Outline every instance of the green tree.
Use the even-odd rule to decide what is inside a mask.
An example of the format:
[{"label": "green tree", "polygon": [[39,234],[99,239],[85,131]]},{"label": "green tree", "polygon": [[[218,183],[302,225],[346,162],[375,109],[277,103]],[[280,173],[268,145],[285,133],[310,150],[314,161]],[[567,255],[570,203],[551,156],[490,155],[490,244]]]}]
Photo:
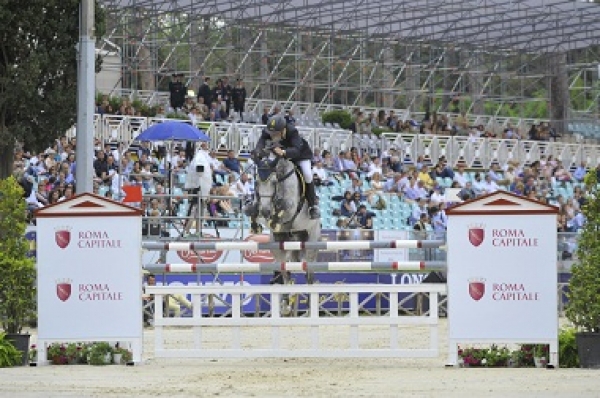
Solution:
[{"label": "green tree", "polygon": [[[0,179],[8,177],[12,172],[13,151],[16,142],[23,142],[27,148],[36,149],[45,148],[74,124],[76,119],[77,79],[77,54],[76,47],[79,35],[79,0],[0,0]],[[96,38],[103,36],[104,18],[105,12],[96,4]]]},{"label": "green tree", "polygon": [[36,271],[34,261],[26,256],[29,249],[29,245],[25,237],[27,223],[26,204],[23,198],[23,190],[14,177],[10,177],[0,181],[0,316],[0,324],[7,333],[20,333],[22,328],[30,318],[34,315],[36,295],[35,285]]},{"label": "green tree", "polygon": [[600,199],[596,171],[592,170],[586,176],[584,180],[586,187],[590,193],[582,210],[586,222],[578,238],[577,261],[572,268],[572,276],[570,280],[568,297],[569,301],[566,310],[566,316],[580,331],[596,333],[600,332],[600,286],[600,246],[598,242],[598,234],[600,230]]}]

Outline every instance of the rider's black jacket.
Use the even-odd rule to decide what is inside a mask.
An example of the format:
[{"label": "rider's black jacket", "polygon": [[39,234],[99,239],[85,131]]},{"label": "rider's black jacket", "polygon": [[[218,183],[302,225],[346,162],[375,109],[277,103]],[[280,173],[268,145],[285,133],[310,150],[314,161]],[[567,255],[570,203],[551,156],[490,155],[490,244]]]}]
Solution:
[{"label": "rider's black jacket", "polygon": [[[288,124],[284,136],[279,143],[286,152],[286,158],[287,158],[293,161],[306,160],[312,160],[313,154],[311,149],[307,141],[301,137],[297,129],[292,124]],[[263,131],[255,149],[255,154],[260,155],[271,138],[267,130],[263,130]]]}]

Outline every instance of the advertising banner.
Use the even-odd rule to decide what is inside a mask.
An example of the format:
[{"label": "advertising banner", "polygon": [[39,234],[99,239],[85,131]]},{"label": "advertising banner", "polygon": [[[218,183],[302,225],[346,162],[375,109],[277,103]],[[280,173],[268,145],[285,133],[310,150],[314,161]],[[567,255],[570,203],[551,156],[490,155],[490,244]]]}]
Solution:
[{"label": "advertising banner", "polygon": [[[490,214],[462,214],[458,211],[449,217],[448,232],[448,282],[450,314],[449,321],[450,339],[460,342],[471,340],[534,342],[556,340],[558,321],[557,317],[556,216],[550,211],[538,208],[539,214],[518,213],[518,202],[512,205],[495,200],[503,206],[513,206],[515,213],[494,214],[495,208],[489,207]],[[526,211],[537,211],[533,208]]]},{"label": "advertising banner", "polygon": [[[141,218],[133,208],[131,215],[121,217],[79,215],[55,217],[51,215],[58,207],[49,207],[38,218],[36,234],[37,238],[38,302],[38,331],[40,339],[62,339],[66,341],[82,339],[115,339],[140,338],[142,331],[142,276],[140,264],[141,230]],[[102,208],[104,202],[98,198],[97,208],[87,205],[89,213]],[[70,200],[58,204],[69,211]]]}]

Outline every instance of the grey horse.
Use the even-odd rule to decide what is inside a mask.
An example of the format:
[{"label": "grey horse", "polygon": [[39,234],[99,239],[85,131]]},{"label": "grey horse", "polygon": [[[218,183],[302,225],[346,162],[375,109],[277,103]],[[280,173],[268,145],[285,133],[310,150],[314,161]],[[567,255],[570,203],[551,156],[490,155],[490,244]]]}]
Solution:
[{"label": "grey horse", "polygon": [[[320,220],[311,219],[309,215],[309,206],[303,194],[304,186],[300,175],[290,160],[283,158],[278,158],[271,160],[266,159],[258,162],[257,166],[257,177],[255,181],[255,187],[259,195],[259,201],[247,207],[246,212],[251,218],[252,233],[259,233],[262,229],[258,223],[258,218],[262,217],[267,223],[273,241],[319,241],[321,234],[321,225]],[[296,251],[272,250],[276,262],[314,262],[317,258],[318,250],[302,250]],[[290,282],[290,272],[282,272],[274,277],[274,281],[285,284]],[[308,284],[314,283],[314,277],[312,272],[308,271],[305,276]],[[290,312],[286,297],[284,297],[284,305],[282,305],[282,313]]]}]

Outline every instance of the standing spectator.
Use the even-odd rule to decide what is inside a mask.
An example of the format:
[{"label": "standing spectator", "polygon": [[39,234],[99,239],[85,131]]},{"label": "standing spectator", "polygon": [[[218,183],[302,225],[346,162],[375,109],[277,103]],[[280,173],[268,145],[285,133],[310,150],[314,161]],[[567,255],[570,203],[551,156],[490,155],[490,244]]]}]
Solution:
[{"label": "standing spectator", "polygon": [[172,78],[176,80],[169,83],[170,100],[170,104],[173,109],[177,111],[183,107],[185,100],[187,91],[187,87],[179,80],[183,77],[183,74],[174,74]]},{"label": "standing spectator", "polygon": [[245,105],[247,94],[246,90],[243,83],[243,79],[237,79],[236,87],[232,91],[232,98],[234,107],[234,111],[239,113],[241,122],[243,120],[243,116]]},{"label": "standing spectator", "polygon": [[209,86],[210,82],[210,77],[205,77],[203,82],[199,88],[197,97],[198,99],[199,104],[200,102],[200,98],[202,98],[202,103],[206,106],[208,107],[213,102],[213,98],[212,91]]},{"label": "standing spectator", "polygon": [[223,80],[222,95],[223,95],[222,99],[225,103],[225,106],[226,118],[229,118],[230,114],[232,98],[232,93],[233,89],[229,82],[229,78],[224,76]]}]

